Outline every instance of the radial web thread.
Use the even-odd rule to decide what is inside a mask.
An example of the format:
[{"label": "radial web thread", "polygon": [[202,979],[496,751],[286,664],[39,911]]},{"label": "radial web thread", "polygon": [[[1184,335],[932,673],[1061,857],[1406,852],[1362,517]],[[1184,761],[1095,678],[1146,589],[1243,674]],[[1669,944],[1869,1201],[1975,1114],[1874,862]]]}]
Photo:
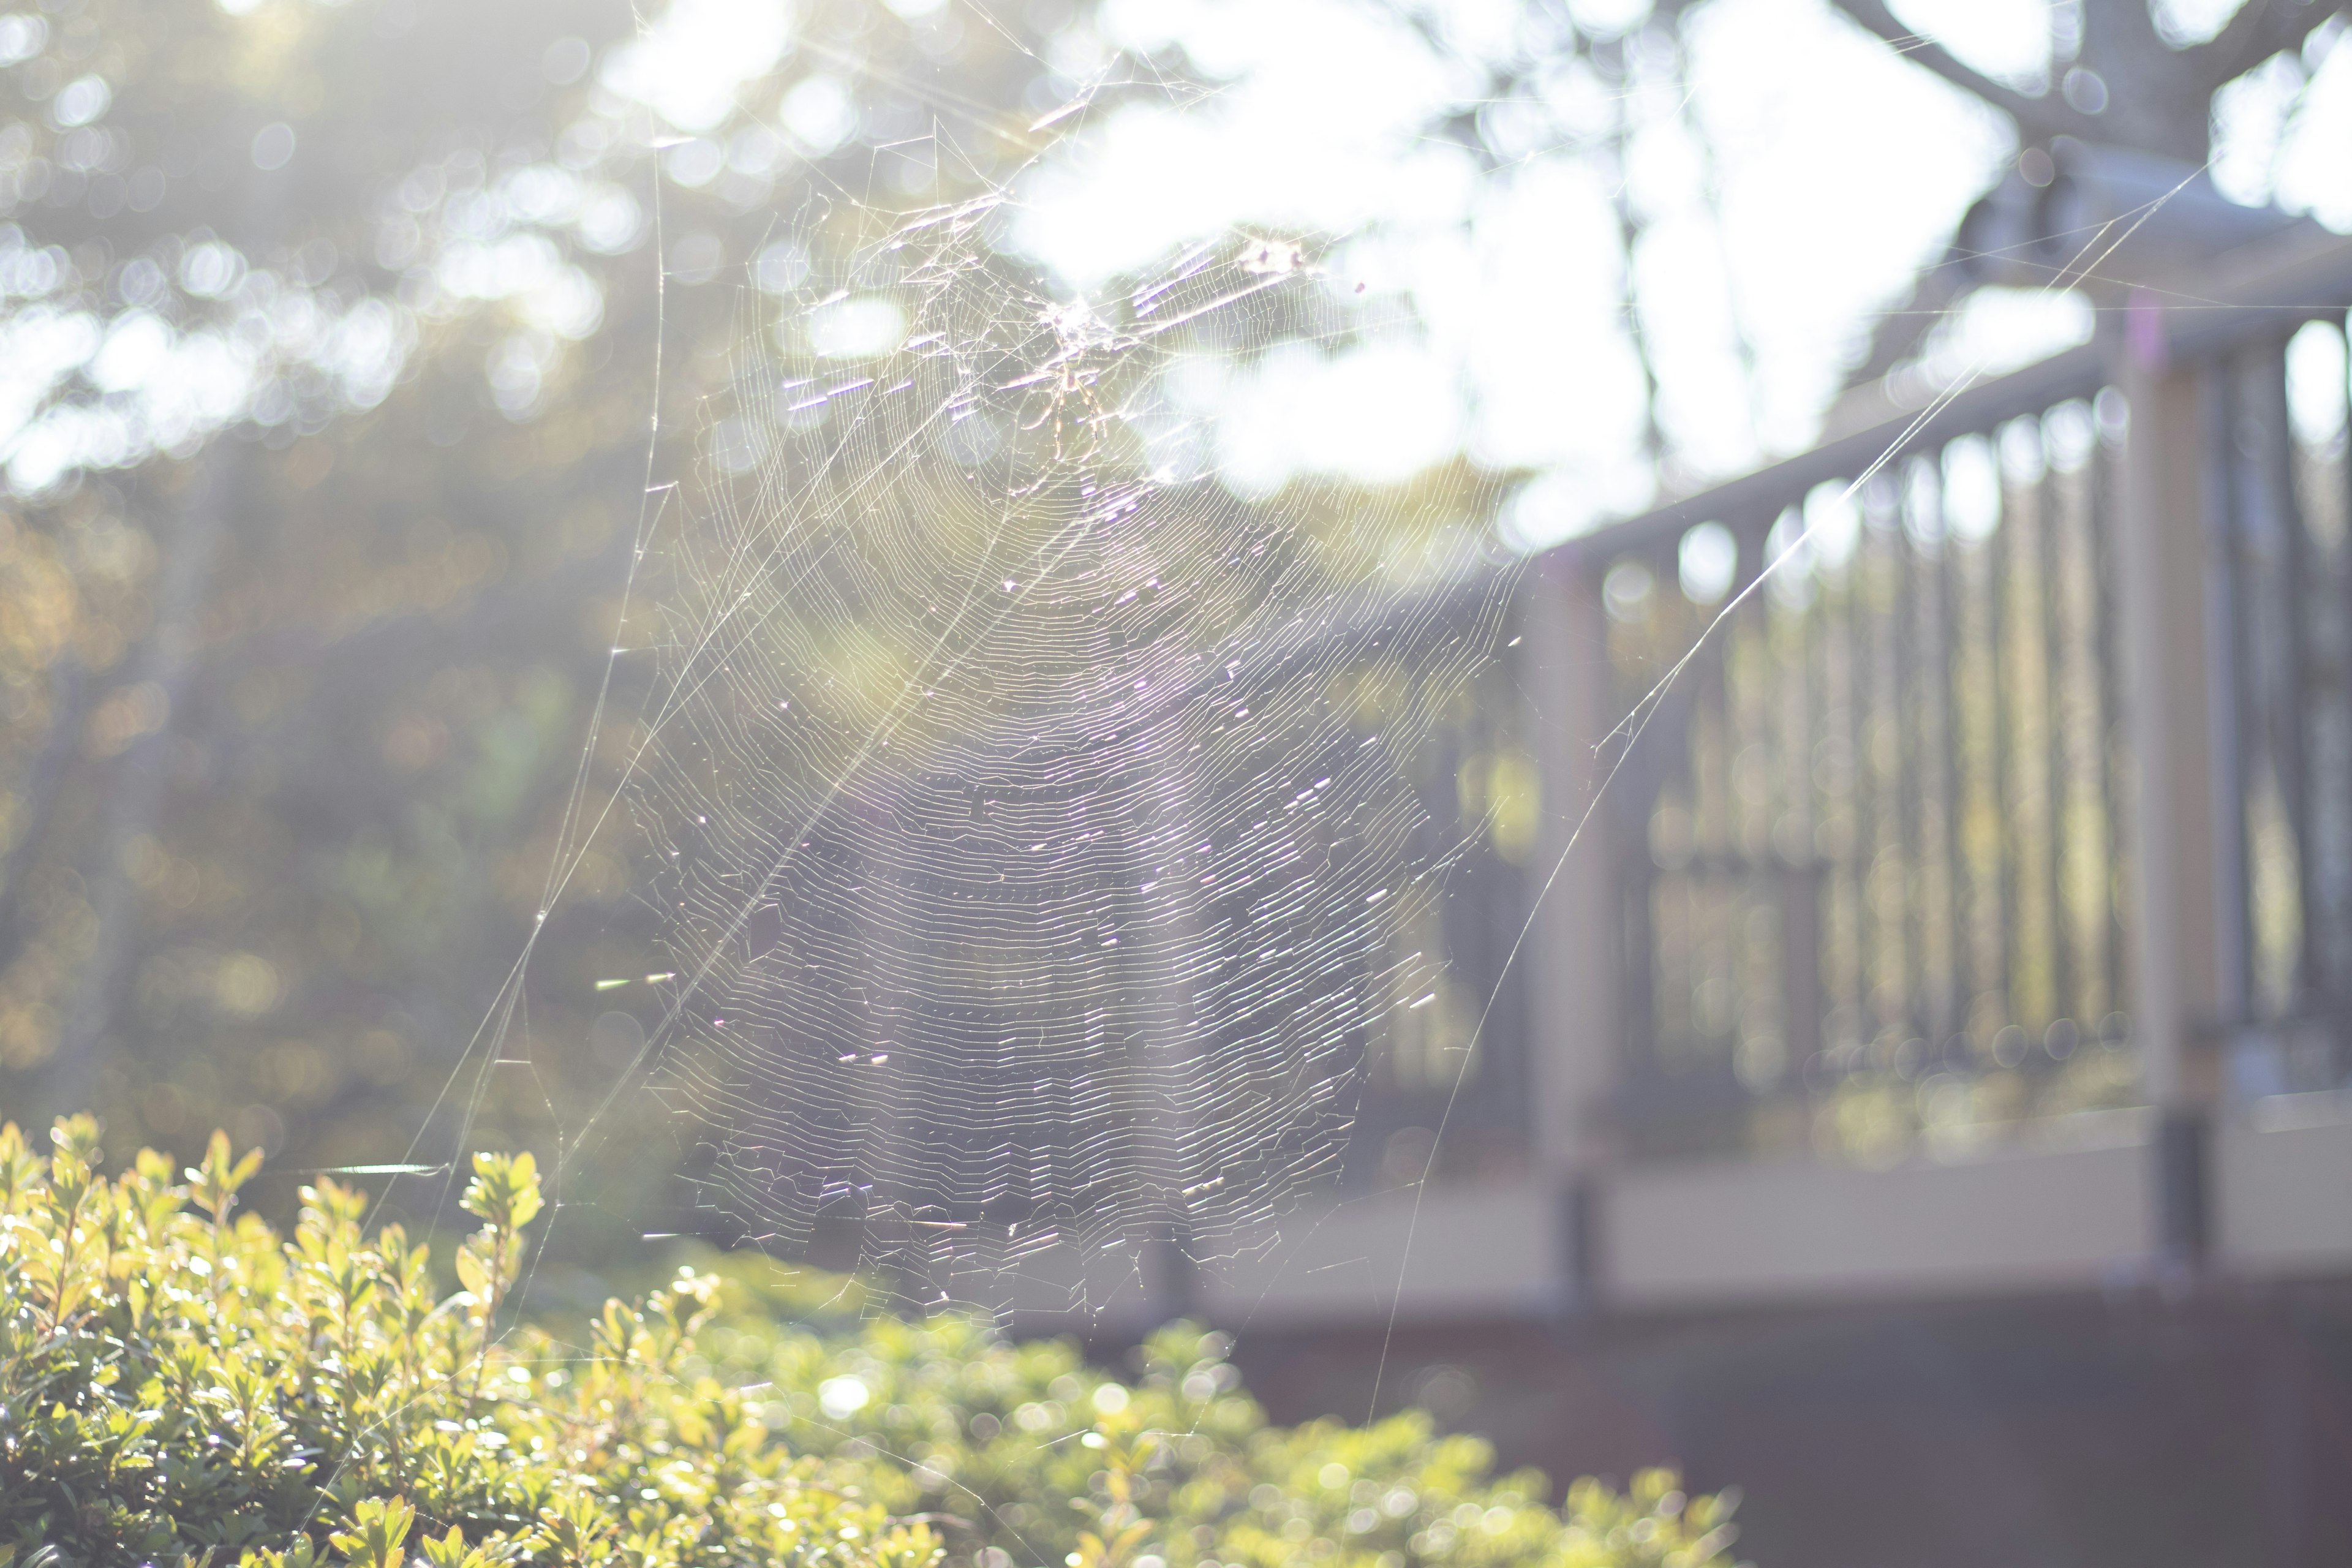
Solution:
[{"label": "radial web thread", "polygon": [[656,536],[659,678],[632,788],[676,974],[653,1058],[663,1094],[709,1131],[709,1199],[783,1256],[856,1257],[921,1302],[1062,1291],[1094,1300],[1144,1273],[1263,1247],[1283,1209],[1333,1173],[1345,1145],[1368,1047],[1400,992],[1390,968],[1443,958],[1399,952],[1393,912],[1427,895],[1449,858],[1405,766],[1494,650],[1512,586],[1471,506],[1433,521],[1430,505],[1329,479],[1243,498],[1215,477],[1211,426],[1179,396],[1185,376],[1234,368],[1334,312],[1334,295],[1311,253],[1260,237],[1231,235],[1093,300],[1057,300],[989,249],[994,203],[925,215],[781,300],[750,293],[730,391],[709,405],[687,520]]}]

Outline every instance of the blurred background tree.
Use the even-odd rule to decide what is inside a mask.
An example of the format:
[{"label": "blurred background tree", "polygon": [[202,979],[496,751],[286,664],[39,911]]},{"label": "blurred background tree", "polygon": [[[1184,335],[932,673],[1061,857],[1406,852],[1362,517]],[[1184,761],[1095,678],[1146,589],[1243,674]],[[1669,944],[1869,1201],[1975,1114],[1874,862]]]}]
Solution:
[{"label": "blurred background tree", "polygon": [[[90,1103],[117,1142],[187,1140],[215,1121],[311,1162],[398,1159],[532,932],[590,707],[614,644],[656,416],[691,437],[698,398],[726,374],[739,293],[712,279],[797,282],[806,257],[765,242],[779,206],[877,184],[900,206],[979,189],[1026,125],[975,110],[908,157],[875,144],[930,131],[926,79],[1017,99],[1037,65],[1016,39],[845,5],[802,20],[791,44],[819,65],[770,124],[737,116],[736,87],[772,72],[788,47],[783,13],[682,5],[669,35],[639,38],[625,5],[160,5],[95,2],[0,18],[13,111],[0,136],[0,334],[18,405],[5,454],[18,502],[0,514],[0,652],[7,786],[0,879],[0,1097],[17,1107]],[[493,1073],[481,1138],[518,1137],[615,1065],[563,1063],[589,1041],[590,977],[646,972],[649,932],[627,915],[628,847],[614,834],[592,852],[547,921],[520,1041],[558,1042],[554,1062]],[[739,79],[677,85],[651,56],[697,27],[719,29]],[[814,232],[856,238],[866,210],[845,200]],[[590,788],[608,800],[616,731]]]}]

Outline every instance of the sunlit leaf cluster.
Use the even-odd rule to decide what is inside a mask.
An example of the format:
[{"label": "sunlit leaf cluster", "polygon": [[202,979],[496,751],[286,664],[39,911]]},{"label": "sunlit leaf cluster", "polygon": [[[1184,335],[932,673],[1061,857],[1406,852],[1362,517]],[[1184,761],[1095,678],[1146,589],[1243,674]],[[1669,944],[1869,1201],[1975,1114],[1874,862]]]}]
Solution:
[{"label": "sunlit leaf cluster", "polygon": [[1334,1420],[1276,1426],[1244,1388],[1225,1335],[1179,1322],[1155,1334],[1118,1371],[1092,1365],[1070,1341],[1013,1342],[969,1317],[944,1315],[919,1323],[874,1317],[854,1334],[782,1325],[758,1306],[761,1294],[806,1301],[807,1277],[742,1257],[704,1265],[694,1279],[722,1276],[721,1312],[697,1340],[719,1382],[759,1388],[758,1419],[798,1451],[873,1463],[869,1486],[894,1511],[948,1517],[949,1568],[1434,1568],[1438,1565],[1546,1564],[1558,1568],[1733,1568],[1733,1497],[1686,1497],[1671,1471],[1643,1471],[1622,1492],[1591,1478],[1575,1481],[1557,1506],[1545,1476],[1529,1469],[1496,1476],[1493,1447],[1476,1436],[1439,1432],[1425,1411],[1408,1410],[1362,1426]]},{"label": "sunlit leaf cluster", "polygon": [[257,1159],[232,1160],[226,1138],[182,1180],[152,1151],[111,1182],[93,1171],[98,1130],[87,1118],[60,1122],[45,1161],[11,1125],[0,1137],[0,1561],[26,1564],[52,1547],[56,1565],[215,1561],[271,1565],[341,1562],[386,1568],[415,1559],[446,1568],[519,1563],[655,1565],[788,1563],[799,1568],[928,1568],[938,1551],[928,1525],[890,1521],[855,1468],[795,1454],[772,1439],[740,1394],[696,1369],[692,1335],[709,1302],[701,1280],[605,1309],[577,1352],[536,1331],[499,1339],[489,1305],[513,1285],[520,1227],[541,1203],[529,1158],[483,1157],[467,1206],[488,1221],[460,1267],[473,1288],[438,1298],[423,1249],[394,1226],[365,1234],[359,1194],[328,1181],[309,1188],[292,1238],[232,1207]]}]

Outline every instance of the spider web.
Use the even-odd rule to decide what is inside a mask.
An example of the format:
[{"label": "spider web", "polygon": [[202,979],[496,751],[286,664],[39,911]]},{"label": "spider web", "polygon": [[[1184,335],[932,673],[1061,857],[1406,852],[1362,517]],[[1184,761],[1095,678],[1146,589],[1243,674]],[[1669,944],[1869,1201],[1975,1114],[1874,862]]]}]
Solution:
[{"label": "spider web", "polygon": [[[658,674],[628,787],[674,974],[638,1067],[707,1142],[703,1198],[782,1256],[851,1260],[914,1301],[1097,1301],[1143,1280],[1164,1300],[1192,1266],[1269,1245],[1284,1209],[1336,1173],[1382,1017],[1444,955],[1398,952],[1397,911],[1425,904],[1454,851],[1415,793],[1411,763],[1495,650],[1511,586],[1475,514],[1434,523],[1399,496],[1309,478],[1270,498],[1243,498],[1218,482],[1213,427],[1175,390],[1202,358],[1239,364],[1331,315],[1329,287],[1312,247],[1255,234],[1224,234],[1090,300],[1060,295],[992,247],[1006,205],[1001,196],[913,217],[771,302],[748,290],[729,388],[707,405],[694,472],[648,556]],[[821,254],[832,211],[803,213],[786,245]]]}]

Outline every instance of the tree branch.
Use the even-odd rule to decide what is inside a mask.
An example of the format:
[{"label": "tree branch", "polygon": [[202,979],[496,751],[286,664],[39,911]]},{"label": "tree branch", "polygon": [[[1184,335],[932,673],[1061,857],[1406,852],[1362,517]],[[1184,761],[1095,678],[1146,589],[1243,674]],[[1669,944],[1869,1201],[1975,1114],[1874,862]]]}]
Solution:
[{"label": "tree branch", "polygon": [[2214,38],[2186,51],[2201,81],[2215,89],[2281,51],[2298,48],[2308,36],[2345,6],[2340,0],[2250,0]]},{"label": "tree branch", "polygon": [[1830,0],[1833,7],[1903,57],[2015,118],[2028,140],[2043,140],[2058,134],[2094,135],[2091,121],[2057,99],[2027,94],[1977,72],[1932,40],[1904,26],[1882,0]]}]

